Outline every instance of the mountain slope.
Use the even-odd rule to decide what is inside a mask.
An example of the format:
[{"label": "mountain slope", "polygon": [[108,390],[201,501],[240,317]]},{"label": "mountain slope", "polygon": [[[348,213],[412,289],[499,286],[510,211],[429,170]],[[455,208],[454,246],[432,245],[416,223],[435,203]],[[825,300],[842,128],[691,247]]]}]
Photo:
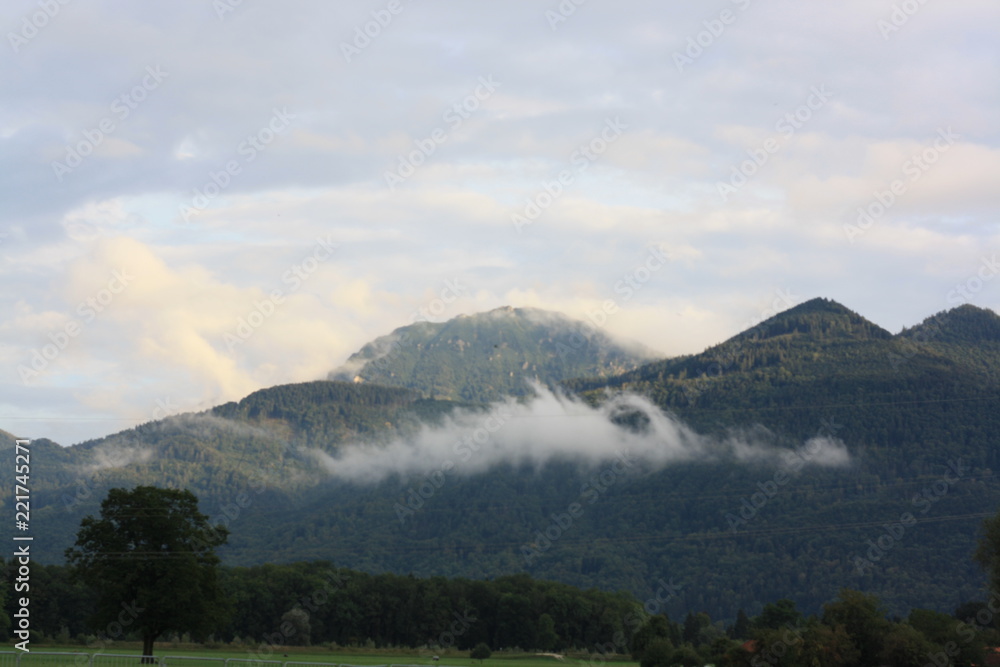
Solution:
[{"label": "mountain slope", "polygon": [[[878,593],[897,614],[920,605],[946,610],[978,596],[983,577],[971,560],[980,521],[1000,508],[1000,485],[993,471],[1000,467],[1000,356],[984,343],[915,343],[869,323],[838,304],[817,299],[785,312],[699,355],[651,363],[613,378],[568,381],[594,404],[606,401],[608,389],[641,393],[705,433],[726,434],[764,428],[776,442],[800,444],[814,437],[840,439],[851,453],[853,464],[845,469],[808,467],[791,476],[767,465],[699,461],[642,471],[614,483],[565,530],[556,521],[598,471],[553,464],[540,471],[507,467],[472,477],[451,477],[424,499],[412,495],[427,479],[414,478],[361,486],[330,484],[302,509],[303,521],[291,527],[267,516],[253,523],[278,548],[277,558],[292,560],[298,554],[328,555],[372,569],[486,577],[526,569],[535,576],[651,594],[658,577],[684,582],[685,593],[669,607],[672,614],[705,609],[714,617],[732,618],[737,608],[758,609],[761,602],[788,596],[804,609],[816,610],[845,586]],[[540,544],[547,530],[557,537],[529,563],[522,557],[525,544]],[[253,554],[252,541],[234,543],[231,557],[239,561]],[[394,510],[409,501],[419,504],[412,515]],[[915,522],[898,533],[902,516],[913,516]]]},{"label": "mountain slope", "polygon": [[609,376],[635,367],[657,355],[637,345],[628,346],[615,341],[596,328],[557,313],[537,309],[504,307],[485,313],[458,317],[443,323],[422,322],[400,328],[367,344],[328,376],[330,380],[361,381],[415,389],[432,397],[481,402],[499,400],[505,396],[529,394],[528,379],[550,384],[579,376]]},{"label": "mountain slope", "polygon": [[[109,488],[147,485],[190,489],[201,499],[203,511],[224,522],[247,509],[233,505],[235,498],[248,495],[256,502],[256,511],[265,506],[291,508],[299,496],[326,478],[311,451],[333,452],[346,443],[382,441],[411,434],[427,423],[435,423],[460,404],[424,399],[420,394],[406,389],[324,381],[274,387],[255,392],[238,402],[228,403],[198,414],[185,414],[150,422],[116,434],[65,448],[43,438],[31,442],[32,528],[47,539],[35,543],[33,556],[43,562],[61,562],[63,550],[71,544],[82,517],[99,509],[99,503]],[[0,447],[13,459],[14,441],[0,436]],[[13,495],[13,477],[0,480],[0,492]],[[13,524],[13,505],[4,510]]]}]

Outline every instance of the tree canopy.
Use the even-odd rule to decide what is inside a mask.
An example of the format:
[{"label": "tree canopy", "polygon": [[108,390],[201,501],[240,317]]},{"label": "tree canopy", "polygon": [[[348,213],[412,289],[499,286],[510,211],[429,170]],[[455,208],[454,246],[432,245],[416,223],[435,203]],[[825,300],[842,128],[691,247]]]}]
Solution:
[{"label": "tree canopy", "polygon": [[140,486],[131,490],[111,489],[101,505],[100,518],[89,516],[82,519],[75,546],[66,551],[67,559],[84,583],[96,590],[97,603],[92,625],[111,639],[129,630],[138,628],[143,638],[143,655],[151,657],[154,640],[167,631],[188,632],[202,638],[225,621],[227,611],[217,573],[219,561],[213,549],[225,543],[228,534],[225,529],[210,526],[208,517],[199,512],[197,498],[189,491]]}]

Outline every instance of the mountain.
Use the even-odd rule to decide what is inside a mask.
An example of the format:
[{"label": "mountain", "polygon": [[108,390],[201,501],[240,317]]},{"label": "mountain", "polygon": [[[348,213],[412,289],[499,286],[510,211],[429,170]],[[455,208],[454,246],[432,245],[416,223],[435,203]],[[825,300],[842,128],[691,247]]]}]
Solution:
[{"label": "mountain", "polygon": [[400,328],[367,344],[327,377],[331,380],[366,382],[416,389],[431,397],[478,402],[494,401],[510,395],[524,395],[530,392],[528,381],[535,380],[547,385],[571,378],[584,376],[607,377],[630,369],[659,356],[637,344],[626,344],[616,341],[593,326],[554,312],[530,308],[505,307],[470,316],[462,315],[443,323],[421,322]]},{"label": "mountain", "polygon": [[[714,619],[733,619],[740,607],[752,615],[766,602],[788,597],[809,614],[846,587],[877,593],[895,614],[917,605],[945,611],[982,595],[983,576],[971,560],[980,523],[1000,506],[1000,344],[988,334],[997,315],[967,306],[932,317],[942,334],[916,336],[920,326],[892,335],[835,302],[813,299],[699,354],[652,362],[610,377],[567,380],[562,385],[592,406],[613,406],[617,395],[634,394],[648,398],[662,414],[642,413],[637,400],[612,413],[623,443],[652,438],[651,422],[672,414],[715,443],[734,438],[762,442],[804,461],[795,470],[770,458],[692,457],[663,466],[554,459],[540,465],[525,458],[462,475],[440,468],[429,474],[396,473],[378,481],[328,476],[317,451],[336,457],[358,450],[351,444],[426,442],[428,433],[442,433],[446,449],[475,434],[476,419],[458,418],[485,410],[479,403],[439,400],[412,389],[363,383],[319,382],[270,388],[200,414],[173,417],[66,449],[41,440],[31,446],[45,468],[32,475],[32,525],[47,538],[33,544],[38,562],[59,562],[83,515],[93,512],[109,486],[145,483],[191,488],[202,500],[203,511],[231,528],[230,544],[220,552],[227,563],[240,565],[318,559],[365,571],[490,578],[521,572],[578,586],[631,591],[646,600],[667,582],[681,590],[661,607],[675,619],[689,611],[707,611]],[[438,338],[438,351],[455,369],[489,367],[492,346],[465,333],[464,353]],[[571,403],[570,444],[609,436],[579,403]],[[850,456],[849,465],[818,465],[806,443],[840,441]],[[527,432],[537,453],[553,435],[554,415],[538,409]],[[494,377],[481,394],[499,390]]]},{"label": "mountain", "polygon": [[735,336],[731,342],[755,341],[793,337],[826,342],[837,340],[850,341],[873,340],[883,340],[891,338],[890,333],[840,304],[831,300],[820,298],[815,298],[775,315],[756,326]]},{"label": "mountain", "polygon": [[[938,399],[949,393],[970,394],[980,387],[992,387],[998,379],[996,372],[1000,365],[1000,344],[966,335],[965,342],[946,342],[953,334],[980,329],[963,326],[965,318],[942,313],[927,321],[953,322],[950,336],[917,338],[908,329],[894,336],[839,304],[823,299],[814,299],[797,306],[694,356],[656,361],[607,380],[572,380],[564,384],[573,391],[599,396],[609,389],[634,391],[652,397],[657,404],[706,427],[718,420],[719,411],[746,415],[745,419],[759,422],[787,421],[817,412],[811,407],[826,405],[836,396],[837,405],[848,404],[865,411],[876,395],[887,401]],[[999,318],[987,310],[973,319],[977,323]],[[777,414],[778,410],[791,411],[785,416]]]},{"label": "mountain", "polygon": [[[815,437],[842,440],[853,457],[849,468],[808,468],[791,483],[774,466],[692,462],[643,473],[610,491],[526,569],[535,576],[649,594],[656,576],[686,581],[686,593],[671,613],[704,608],[714,617],[732,617],[740,606],[751,610],[762,601],[788,596],[805,609],[816,610],[844,586],[874,591],[898,613],[923,604],[945,610],[979,595],[982,576],[970,559],[980,521],[1000,507],[1000,488],[993,472],[1000,464],[1000,348],[988,342],[914,342],[902,333],[895,336],[833,301],[815,299],[782,313],[698,355],[654,362],[611,378],[570,380],[563,385],[597,405],[608,400],[608,391],[647,395],[665,412],[720,438],[762,428],[775,442],[801,444]],[[391,509],[423,481],[418,479],[352,489],[332,488],[302,511],[312,529],[269,528],[269,543],[283,545],[282,559],[304,551],[329,554],[324,522],[337,532],[336,554],[374,569],[479,576],[527,567],[517,550],[552,523],[590,478],[572,468],[551,465],[540,474],[508,466],[480,477],[451,479],[402,525]],[[365,548],[372,542],[394,546],[375,550]],[[914,525],[902,526],[901,517],[913,517]]]},{"label": "mountain", "polygon": [[970,304],[966,304],[930,317],[917,326],[903,330],[899,336],[917,342],[960,343],[1000,343],[1000,316],[990,310],[977,307]]}]

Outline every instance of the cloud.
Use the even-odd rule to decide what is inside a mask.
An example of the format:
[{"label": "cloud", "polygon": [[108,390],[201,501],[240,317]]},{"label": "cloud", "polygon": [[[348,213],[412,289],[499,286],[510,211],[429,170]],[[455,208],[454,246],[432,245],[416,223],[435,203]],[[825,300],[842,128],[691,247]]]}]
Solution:
[{"label": "cloud", "polygon": [[104,444],[92,450],[92,458],[91,462],[80,466],[80,472],[84,475],[92,475],[101,471],[123,468],[135,464],[141,464],[149,462],[153,456],[152,448],[133,445],[127,445],[116,441]]},{"label": "cloud", "polygon": [[623,455],[654,469],[685,461],[736,461],[748,464],[777,464],[797,456],[805,466],[842,467],[851,461],[844,443],[830,438],[813,438],[795,450],[776,446],[774,437],[762,429],[716,437],[702,435],[661,410],[644,397],[626,393],[617,395],[598,407],[535,385],[536,396],[525,403],[509,400],[492,405],[488,411],[457,411],[440,426],[423,426],[415,435],[384,444],[355,444],[343,446],[333,455],[318,449],[303,450],[333,477],[345,481],[375,483],[393,476],[425,475],[437,471],[462,474],[481,473],[501,464],[541,467],[550,462],[565,461],[593,467]]}]

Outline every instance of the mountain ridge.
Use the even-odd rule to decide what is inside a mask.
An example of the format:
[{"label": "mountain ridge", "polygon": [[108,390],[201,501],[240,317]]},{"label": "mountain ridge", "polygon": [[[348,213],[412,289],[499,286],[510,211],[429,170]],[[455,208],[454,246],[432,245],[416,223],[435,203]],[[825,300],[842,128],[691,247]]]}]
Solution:
[{"label": "mountain ridge", "polygon": [[[377,483],[331,477],[318,465],[317,451],[336,458],[351,444],[379,447],[440,427],[446,447],[474,436],[475,419],[456,420],[455,415],[487,410],[480,402],[435,400],[430,392],[365,383],[319,381],[267,388],[210,410],[167,418],[71,448],[38,439],[39,467],[33,477],[33,523],[48,538],[38,545],[38,562],[57,562],[84,514],[94,513],[107,488],[145,483],[190,488],[200,496],[204,513],[232,528],[231,544],[219,553],[230,565],[324,558],[363,570],[469,577],[497,576],[519,572],[581,586],[628,590],[647,597],[658,577],[687,582],[669,613],[705,609],[715,618],[731,618],[739,606],[752,611],[757,600],[788,597],[806,611],[816,610],[845,586],[877,592],[895,612],[914,605],[943,609],[974,596],[982,577],[970,560],[977,520],[1000,505],[1000,485],[992,471],[1000,468],[1000,345],[978,334],[975,322],[996,315],[964,309],[950,322],[954,340],[921,340],[885,333],[834,302],[812,300],[763,322],[759,338],[747,330],[697,355],[657,361],[611,377],[567,380],[562,385],[597,409],[621,393],[638,394],[660,411],[654,419],[677,418],[704,438],[756,437],[791,452],[817,437],[842,442],[854,463],[846,468],[813,468],[790,477],[763,501],[749,500],[776,479],[766,463],[694,460],[638,471],[609,485],[594,482],[601,470],[566,460],[535,467],[508,462],[479,473],[394,474]],[[871,573],[857,573],[854,562],[886,522],[922,508],[911,501],[946,475],[949,463],[961,460],[963,475],[934,500],[913,530]],[[589,487],[595,502],[529,564],[520,553]],[[616,413],[624,438],[643,436],[644,422],[629,413]],[[542,419],[523,432],[542,443],[553,422]],[[570,438],[585,439],[591,429],[579,419]],[[492,345],[465,349],[467,354],[491,355]],[[401,518],[397,505],[413,510]]]}]

